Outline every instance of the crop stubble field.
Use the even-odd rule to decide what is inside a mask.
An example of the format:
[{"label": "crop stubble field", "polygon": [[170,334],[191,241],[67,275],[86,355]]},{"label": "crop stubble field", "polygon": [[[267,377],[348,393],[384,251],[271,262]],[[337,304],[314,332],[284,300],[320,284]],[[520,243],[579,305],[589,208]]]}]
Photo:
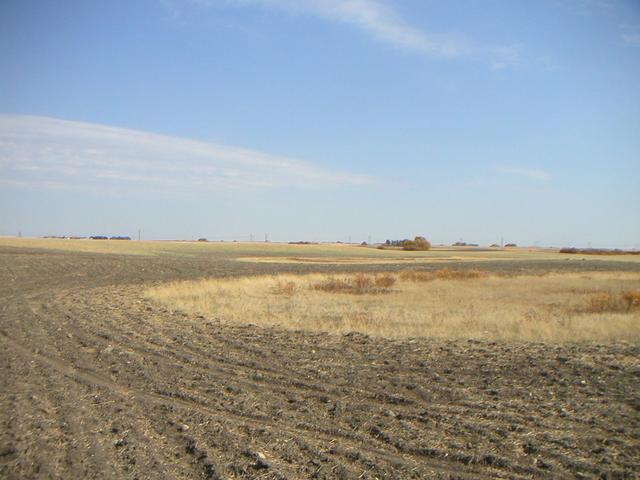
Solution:
[{"label": "crop stubble field", "polygon": [[[597,295],[637,290],[640,274],[639,258],[567,255],[546,251],[437,250],[424,253],[385,251],[347,246],[169,243],[0,239],[0,402],[0,478],[636,478],[640,473],[638,311],[598,311]],[[247,309],[236,317],[237,305],[205,309],[198,303],[186,307],[183,298],[167,298],[167,284],[204,280],[231,291],[225,296]],[[297,323],[300,305],[334,305],[376,312],[367,300],[381,308],[394,298],[400,302],[385,314],[381,330],[372,329],[372,319],[356,315],[352,323],[339,322],[345,310],[333,311],[334,324],[318,319]],[[418,301],[425,291],[431,292],[431,307],[441,312],[440,330],[388,328],[394,310],[415,301],[419,312],[427,308]],[[351,278],[358,272],[395,277],[389,292],[361,295],[313,288],[328,279]],[[480,270],[482,278],[413,280],[402,271],[436,272],[446,268],[452,271]],[[284,321],[265,321],[265,297],[289,315]],[[580,339],[580,321],[608,326]],[[521,323],[515,334],[502,335],[499,322]],[[556,328],[536,337],[536,320]],[[561,335],[564,316],[575,329],[573,335]],[[168,291],[192,291],[193,284],[179,283]],[[489,291],[504,293],[492,302],[485,301]],[[444,328],[456,314],[460,321],[452,328]],[[519,311],[519,294],[527,308]],[[493,331],[485,323],[494,317]]]}]

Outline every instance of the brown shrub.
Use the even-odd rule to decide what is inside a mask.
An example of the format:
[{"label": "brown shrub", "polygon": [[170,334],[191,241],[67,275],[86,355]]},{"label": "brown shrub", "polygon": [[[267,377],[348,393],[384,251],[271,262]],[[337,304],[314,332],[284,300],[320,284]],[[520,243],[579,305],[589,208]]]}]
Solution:
[{"label": "brown shrub", "polygon": [[375,277],[375,283],[376,287],[383,288],[387,289],[393,286],[396,282],[396,278],[389,273],[385,273]]},{"label": "brown shrub", "polygon": [[586,310],[591,313],[616,312],[625,310],[623,302],[620,301],[620,298],[609,292],[600,292],[598,293],[592,294],[588,300]]},{"label": "brown shrub", "polygon": [[329,277],[321,282],[313,285],[313,289],[328,292],[343,292],[349,290],[352,286],[344,279],[333,277]]},{"label": "brown shrub", "polygon": [[434,280],[435,276],[433,272],[422,271],[410,270],[401,271],[399,275],[401,279],[406,281],[421,282],[425,282]]},{"label": "brown shrub", "polygon": [[368,294],[388,293],[391,286],[395,284],[396,279],[390,274],[384,274],[377,276],[368,275],[363,273],[359,273],[350,277],[344,278],[329,277],[329,278],[311,286],[312,289],[333,293]]},{"label": "brown shrub", "polygon": [[629,290],[627,291],[616,294],[609,292],[599,292],[591,295],[589,299],[585,311],[592,313],[617,312],[626,312],[633,310],[640,309],[640,290]]},{"label": "brown shrub", "polygon": [[357,293],[366,293],[370,291],[374,288],[375,282],[373,278],[363,273],[359,273],[354,276],[352,284],[353,288],[355,289]]},{"label": "brown shrub", "polygon": [[474,279],[483,277],[487,275],[486,272],[477,269],[465,270],[453,270],[448,268],[444,268],[436,271],[436,278],[444,280],[459,280]]},{"label": "brown shrub", "polygon": [[626,304],[628,310],[640,309],[640,290],[628,290],[621,294],[623,300]]},{"label": "brown shrub", "polygon": [[292,281],[285,282],[279,281],[277,285],[273,287],[272,292],[277,295],[284,295],[291,296],[295,294],[296,288],[296,283]]}]

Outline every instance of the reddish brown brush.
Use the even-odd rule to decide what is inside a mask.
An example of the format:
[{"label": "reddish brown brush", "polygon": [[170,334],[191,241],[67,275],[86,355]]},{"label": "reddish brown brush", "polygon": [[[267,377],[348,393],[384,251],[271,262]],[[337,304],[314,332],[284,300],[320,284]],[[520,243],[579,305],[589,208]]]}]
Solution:
[{"label": "reddish brown brush", "polygon": [[433,272],[412,270],[403,270],[399,275],[401,279],[406,281],[421,282],[426,282],[434,280],[435,276]]},{"label": "reddish brown brush", "polygon": [[459,280],[474,279],[483,277],[487,275],[487,273],[477,269],[465,270],[454,270],[447,268],[436,271],[436,275],[438,279],[449,280]]},{"label": "reddish brown brush", "polygon": [[627,312],[633,310],[640,309],[640,290],[629,290],[617,294],[609,292],[599,292],[592,295],[589,299],[586,307],[586,311],[592,313],[619,312]]},{"label": "reddish brown brush", "polygon": [[330,277],[323,281],[312,286],[312,289],[335,293],[366,294],[371,294],[388,293],[396,281],[395,277],[390,274],[384,274],[376,276],[359,273],[351,277],[342,278]]}]

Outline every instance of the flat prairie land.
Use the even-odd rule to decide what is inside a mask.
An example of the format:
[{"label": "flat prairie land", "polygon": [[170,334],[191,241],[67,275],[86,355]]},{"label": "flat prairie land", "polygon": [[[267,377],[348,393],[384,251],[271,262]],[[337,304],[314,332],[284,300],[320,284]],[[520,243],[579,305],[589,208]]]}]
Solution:
[{"label": "flat prairie land", "polygon": [[637,478],[640,474],[640,354],[639,319],[640,259],[636,256],[566,255],[539,249],[437,249],[427,252],[406,252],[344,245],[58,240],[1,238],[0,247],[0,478],[88,478],[187,479],[210,478],[334,479],[417,478],[462,479],[493,478]]}]

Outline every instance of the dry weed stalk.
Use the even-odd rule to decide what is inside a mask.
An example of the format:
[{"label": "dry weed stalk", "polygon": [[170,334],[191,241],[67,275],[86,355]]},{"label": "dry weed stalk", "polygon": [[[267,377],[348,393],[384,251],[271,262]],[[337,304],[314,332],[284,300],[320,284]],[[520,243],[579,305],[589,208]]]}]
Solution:
[{"label": "dry weed stalk", "polygon": [[388,293],[396,281],[395,277],[388,273],[376,276],[359,273],[349,277],[330,277],[311,286],[312,289],[332,293],[346,293],[358,295]]},{"label": "dry weed stalk", "polygon": [[279,281],[272,289],[272,293],[278,295],[282,295],[291,296],[295,294],[297,287],[296,283],[292,281]]},{"label": "dry weed stalk", "polygon": [[600,292],[593,294],[589,298],[585,311],[591,313],[624,312],[628,312],[632,310],[640,309],[640,290],[628,290],[617,294],[610,292]]},{"label": "dry weed stalk", "polygon": [[476,269],[460,270],[456,270],[448,268],[444,268],[433,272],[426,271],[406,270],[402,271],[399,275],[402,280],[416,282],[428,282],[436,279],[443,280],[461,280],[474,279],[486,277],[488,273],[484,271]]},{"label": "dry weed stalk", "polygon": [[447,268],[443,268],[436,272],[436,278],[444,280],[460,280],[475,279],[484,277],[488,274],[485,272],[477,269],[463,270],[455,270]]},{"label": "dry weed stalk", "polygon": [[427,271],[411,270],[402,270],[399,275],[400,279],[405,281],[420,282],[426,282],[431,281],[435,279],[435,273]]}]

